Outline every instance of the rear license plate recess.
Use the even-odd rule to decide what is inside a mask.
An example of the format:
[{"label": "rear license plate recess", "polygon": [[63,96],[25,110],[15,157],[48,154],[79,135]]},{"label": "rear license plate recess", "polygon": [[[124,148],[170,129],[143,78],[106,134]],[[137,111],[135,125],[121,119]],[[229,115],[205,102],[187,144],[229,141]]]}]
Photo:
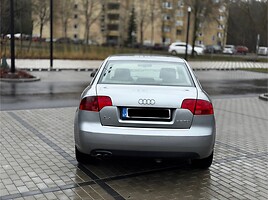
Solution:
[{"label": "rear license plate recess", "polygon": [[131,119],[136,120],[167,120],[167,121],[171,120],[171,111],[170,109],[162,108],[123,108],[122,107],[121,112],[122,119],[126,119],[131,120]]}]

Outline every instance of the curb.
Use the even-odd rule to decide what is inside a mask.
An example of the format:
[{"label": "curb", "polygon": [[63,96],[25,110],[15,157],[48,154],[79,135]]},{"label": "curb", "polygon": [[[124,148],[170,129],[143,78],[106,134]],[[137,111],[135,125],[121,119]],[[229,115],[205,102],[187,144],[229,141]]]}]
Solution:
[{"label": "curb", "polygon": [[[19,68],[22,70],[33,72],[41,72],[45,71],[46,72],[51,72],[68,71],[95,71],[99,68],[55,68],[51,69],[47,68]],[[207,71],[211,70],[226,71],[235,71],[240,69],[234,68],[191,68],[195,71]]]},{"label": "curb", "polygon": [[56,68],[52,69],[46,68],[21,68],[21,70],[23,70],[32,72],[36,71],[39,72],[43,71],[48,72],[52,71],[50,72],[68,71],[93,71],[96,69],[94,68],[89,68],[91,69],[87,68]]},{"label": "curb", "polygon": [[263,94],[259,95],[259,99],[263,100],[268,101],[268,93]]},{"label": "curb", "polygon": [[4,78],[0,78],[0,81],[5,82],[33,82],[42,80],[38,77],[33,77],[35,78],[22,79],[18,79]]}]

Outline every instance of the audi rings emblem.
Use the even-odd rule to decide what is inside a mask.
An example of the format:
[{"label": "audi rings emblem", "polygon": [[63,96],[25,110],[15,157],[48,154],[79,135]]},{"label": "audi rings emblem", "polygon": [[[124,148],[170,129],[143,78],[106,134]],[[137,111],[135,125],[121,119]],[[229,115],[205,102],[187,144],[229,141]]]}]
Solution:
[{"label": "audi rings emblem", "polygon": [[139,99],[138,102],[140,105],[154,105],[155,104],[155,100],[153,99]]}]

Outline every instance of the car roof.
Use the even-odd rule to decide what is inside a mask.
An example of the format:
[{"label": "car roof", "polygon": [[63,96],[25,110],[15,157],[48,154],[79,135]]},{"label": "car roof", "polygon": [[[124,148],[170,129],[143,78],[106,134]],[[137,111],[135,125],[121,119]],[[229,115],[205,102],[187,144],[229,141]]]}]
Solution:
[{"label": "car roof", "polygon": [[124,54],[120,55],[113,55],[109,57],[108,56],[108,60],[140,60],[161,61],[178,62],[185,62],[185,60],[181,58],[172,56],[155,55],[139,54]]},{"label": "car roof", "polygon": [[[181,44],[186,45],[186,42],[175,42],[171,43],[171,45]],[[190,44],[189,42],[188,44]]]}]

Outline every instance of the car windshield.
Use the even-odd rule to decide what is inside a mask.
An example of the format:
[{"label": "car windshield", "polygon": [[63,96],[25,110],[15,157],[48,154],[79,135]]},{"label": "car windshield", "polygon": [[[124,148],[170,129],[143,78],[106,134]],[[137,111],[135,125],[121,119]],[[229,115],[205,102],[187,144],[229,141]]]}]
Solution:
[{"label": "car windshield", "polygon": [[104,84],[115,84],[138,85],[154,85],[177,86],[192,86],[194,85],[190,74],[185,64],[184,63],[174,62],[149,61],[136,61],[122,60],[120,61],[109,61],[106,65],[104,69],[100,78],[99,83]]}]

